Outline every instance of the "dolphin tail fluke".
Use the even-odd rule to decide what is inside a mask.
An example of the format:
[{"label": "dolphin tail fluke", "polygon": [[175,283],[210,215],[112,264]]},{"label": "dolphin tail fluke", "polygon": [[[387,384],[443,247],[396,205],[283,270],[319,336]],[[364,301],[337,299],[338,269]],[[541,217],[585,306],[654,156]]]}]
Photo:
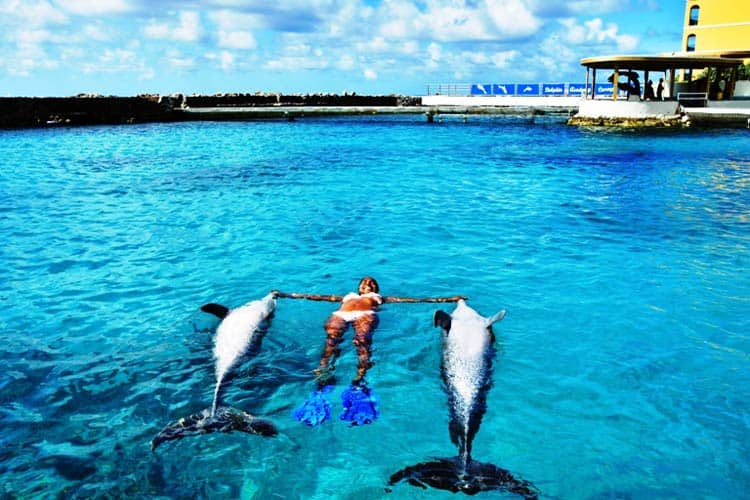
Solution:
[{"label": "dolphin tail fluke", "polygon": [[213,413],[211,408],[206,409],[201,412],[179,420],[165,427],[151,442],[151,450],[155,450],[162,442],[181,439],[185,437],[194,436],[216,432],[225,432],[238,431],[268,437],[276,436],[278,432],[273,423],[267,420],[253,416],[246,412],[226,407],[217,407]]},{"label": "dolphin tail fluke", "polygon": [[479,462],[472,460],[463,468],[460,457],[445,459],[440,459],[407,467],[391,475],[388,485],[393,485],[405,481],[412,485],[425,489],[429,487],[446,490],[455,493],[460,492],[471,495],[484,491],[503,491],[516,494],[528,500],[537,499],[540,491],[531,483],[525,480],[516,478],[508,471],[492,464]]}]

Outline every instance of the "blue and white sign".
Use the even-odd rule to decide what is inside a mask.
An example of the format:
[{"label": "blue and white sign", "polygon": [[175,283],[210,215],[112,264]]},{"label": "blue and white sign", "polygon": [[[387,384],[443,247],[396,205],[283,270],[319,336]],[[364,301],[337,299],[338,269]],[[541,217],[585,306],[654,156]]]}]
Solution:
[{"label": "blue and white sign", "polygon": [[544,83],[542,87],[542,95],[547,96],[565,96],[565,83],[556,83],[552,84],[548,83]]},{"label": "blue and white sign", "polygon": [[579,96],[583,95],[586,90],[586,83],[569,83],[568,86],[568,96]]},{"label": "blue and white sign", "polygon": [[492,95],[492,84],[471,84],[471,95]]},{"label": "blue and white sign", "polygon": [[614,86],[611,82],[606,84],[597,84],[596,87],[596,95],[612,95],[614,90]]},{"label": "blue and white sign", "polygon": [[515,95],[516,89],[516,84],[493,84],[493,94],[500,96],[506,96]]},{"label": "blue and white sign", "polygon": [[517,95],[526,96],[538,96],[540,93],[540,84],[517,84]]}]

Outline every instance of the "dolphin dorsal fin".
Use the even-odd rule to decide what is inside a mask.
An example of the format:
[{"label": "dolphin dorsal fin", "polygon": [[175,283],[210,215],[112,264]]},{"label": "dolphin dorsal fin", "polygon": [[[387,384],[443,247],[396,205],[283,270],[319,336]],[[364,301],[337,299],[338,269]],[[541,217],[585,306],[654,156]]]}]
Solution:
[{"label": "dolphin dorsal fin", "polygon": [[506,314],[506,310],[501,310],[491,317],[487,319],[487,327],[489,327],[496,322],[502,321],[504,318]]},{"label": "dolphin dorsal fin", "polygon": [[443,328],[445,331],[449,331],[451,327],[451,323],[452,319],[449,314],[441,310],[437,310],[434,314],[433,320],[434,326]]},{"label": "dolphin dorsal fin", "polygon": [[226,307],[220,304],[213,303],[204,304],[200,309],[205,312],[213,315],[219,318],[219,319],[223,319],[227,316],[229,312],[229,308]]}]

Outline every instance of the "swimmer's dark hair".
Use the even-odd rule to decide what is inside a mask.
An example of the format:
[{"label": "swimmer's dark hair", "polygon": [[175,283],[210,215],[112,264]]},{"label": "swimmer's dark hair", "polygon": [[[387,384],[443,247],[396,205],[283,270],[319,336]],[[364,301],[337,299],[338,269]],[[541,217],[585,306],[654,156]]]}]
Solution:
[{"label": "swimmer's dark hair", "polygon": [[361,279],[358,286],[358,291],[360,294],[363,293],[363,287],[368,286],[371,292],[379,293],[379,286],[376,280],[372,277],[366,276]]}]

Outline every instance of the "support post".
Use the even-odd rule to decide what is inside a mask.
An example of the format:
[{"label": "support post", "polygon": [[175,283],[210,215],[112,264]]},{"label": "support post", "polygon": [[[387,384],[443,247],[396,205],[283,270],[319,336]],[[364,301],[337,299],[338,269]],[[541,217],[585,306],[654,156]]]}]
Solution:
[{"label": "support post", "polygon": [[593,69],[592,89],[592,100],[595,99],[596,94],[596,68]]},{"label": "support post", "polygon": [[669,95],[670,99],[674,99],[676,97],[675,94],[675,68],[670,68],[669,71]]},{"label": "support post", "polygon": [[615,66],[614,70],[613,79],[613,100],[616,101],[618,96],[619,76],[619,68]]}]

